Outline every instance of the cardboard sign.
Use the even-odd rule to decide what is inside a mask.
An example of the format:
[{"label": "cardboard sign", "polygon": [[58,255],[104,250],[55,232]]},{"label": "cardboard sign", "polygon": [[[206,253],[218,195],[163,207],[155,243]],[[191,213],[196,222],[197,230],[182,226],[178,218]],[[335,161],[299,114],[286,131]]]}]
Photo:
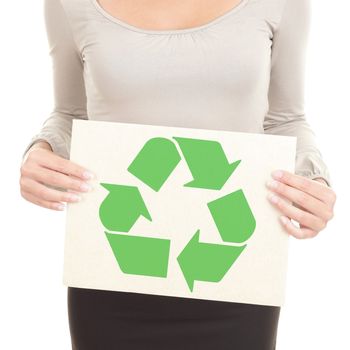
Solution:
[{"label": "cardboard sign", "polygon": [[268,201],[266,181],[270,179],[272,170],[281,169],[294,172],[295,163],[296,137],[201,129],[83,120],[74,119],[72,129],[70,160],[92,171],[97,177],[91,181],[94,190],[82,194],[81,202],[67,203],[63,285],[84,288],[130,292],[255,304],[281,306],[284,302],[289,236],[279,221],[280,212]]}]

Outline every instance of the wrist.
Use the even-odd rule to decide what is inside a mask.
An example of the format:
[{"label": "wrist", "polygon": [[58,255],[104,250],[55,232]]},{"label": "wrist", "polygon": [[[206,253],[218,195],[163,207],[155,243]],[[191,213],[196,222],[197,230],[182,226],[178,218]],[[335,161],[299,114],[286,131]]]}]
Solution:
[{"label": "wrist", "polygon": [[51,147],[50,143],[46,142],[48,141],[42,140],[38,140],[40,141],[37,141],[32,145],[28,151],[29,151],[36,148],[41,148],[46,149],[52,151],[53,151],[52,147]]},{"label": "wrist", "polygon": [[47,149],[48,150],[53,152],[53,150],[50,144],[46,141],[42,139],[35,141],[26,152],[23,156],[22,159],[21,164],[23,164],[27,158],[30,152],[37,148]]}]

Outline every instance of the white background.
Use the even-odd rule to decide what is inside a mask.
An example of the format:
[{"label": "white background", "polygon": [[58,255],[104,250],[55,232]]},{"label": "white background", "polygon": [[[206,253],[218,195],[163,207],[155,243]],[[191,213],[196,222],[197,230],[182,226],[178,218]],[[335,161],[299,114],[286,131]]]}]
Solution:
[{"label": "white background", "polygon": [[[1,219],[1,292],[0,305],[1,329],[0,348],[9,350],[16,349],[71,349],[68,324],[66,290],[62,283],[64,224],[65,212],[52,211],[34,205],[21,198],[19,190],[19,175],[21,155],[31,136],[36,133],[53,106],[52,75],[43,19],[42,1],[8,1],[1,4],[0,21],[1,45],[0,65],[1,113],[1,180],[2,184]],[[278,331],[277,350],[307,350],[350,349],[349,327],[350,323],[349,279],[350,253],[350,230],[347,222],[350,193],[349,179],[350,123],[349,101],[350,62],[349,45],[350,26],[349,15],[350,5],[345,1],[313,1],[312,22],[307,57],[306,98],[306,111],[311,125],[317,136],[318,145],[329,167],[337,200],[334,218],[316,238],[308,240],[290,239],[290,250],[286,305],[282,308]]]}]

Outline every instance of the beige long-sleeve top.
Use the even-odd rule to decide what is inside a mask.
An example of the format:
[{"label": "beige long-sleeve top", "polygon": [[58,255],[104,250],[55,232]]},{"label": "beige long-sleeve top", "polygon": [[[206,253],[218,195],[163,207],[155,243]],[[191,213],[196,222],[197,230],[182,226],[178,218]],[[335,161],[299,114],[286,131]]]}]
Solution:
[{"label": "beige long-sleeve top", "polygon": [[228,12],[205,24],[187,29],[155,30],[139,28],[113,16],[102,7],[97,0],[44,0],[44,11],[50,55],[52,59],[55,104],[52,112],[44,122],[41,129],[29,141],[23,156],[36,141],[46,140],[57,154],[69,160],[72,118],[195,128],[201,128],[297,136],[297,149],[295,173],[310,178],[323,177],[331,187],[330,174],[316,143],[316,136],[306,118],[304,108],[304,83],[305,57],[310,21],[310,0],[243,0]]}]

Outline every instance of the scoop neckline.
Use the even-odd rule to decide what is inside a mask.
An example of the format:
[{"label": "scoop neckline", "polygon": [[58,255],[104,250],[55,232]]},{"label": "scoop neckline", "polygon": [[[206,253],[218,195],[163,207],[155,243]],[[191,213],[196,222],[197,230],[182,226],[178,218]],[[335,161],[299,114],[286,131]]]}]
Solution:
[{"label": "scoop neckline", "polygon": [[135,26],[116,17],[112,15],[108,12],[99,4],[98,0],[90,0],[94,6],[96,10],[100,13],[106,18],[111,21],[130,30],[146,34],[157,34],[161,35],[168,34],[179,34],[190,33],[202,30],[203,29],[208,28],[220,22],[229,16],[235,14],[245,6],[250,0],[241,0],[239,3],[223,14],[201,25],[196,26],[187,28],[180,29],[160,30],[150,29],[146,29],[139,27]]}]

